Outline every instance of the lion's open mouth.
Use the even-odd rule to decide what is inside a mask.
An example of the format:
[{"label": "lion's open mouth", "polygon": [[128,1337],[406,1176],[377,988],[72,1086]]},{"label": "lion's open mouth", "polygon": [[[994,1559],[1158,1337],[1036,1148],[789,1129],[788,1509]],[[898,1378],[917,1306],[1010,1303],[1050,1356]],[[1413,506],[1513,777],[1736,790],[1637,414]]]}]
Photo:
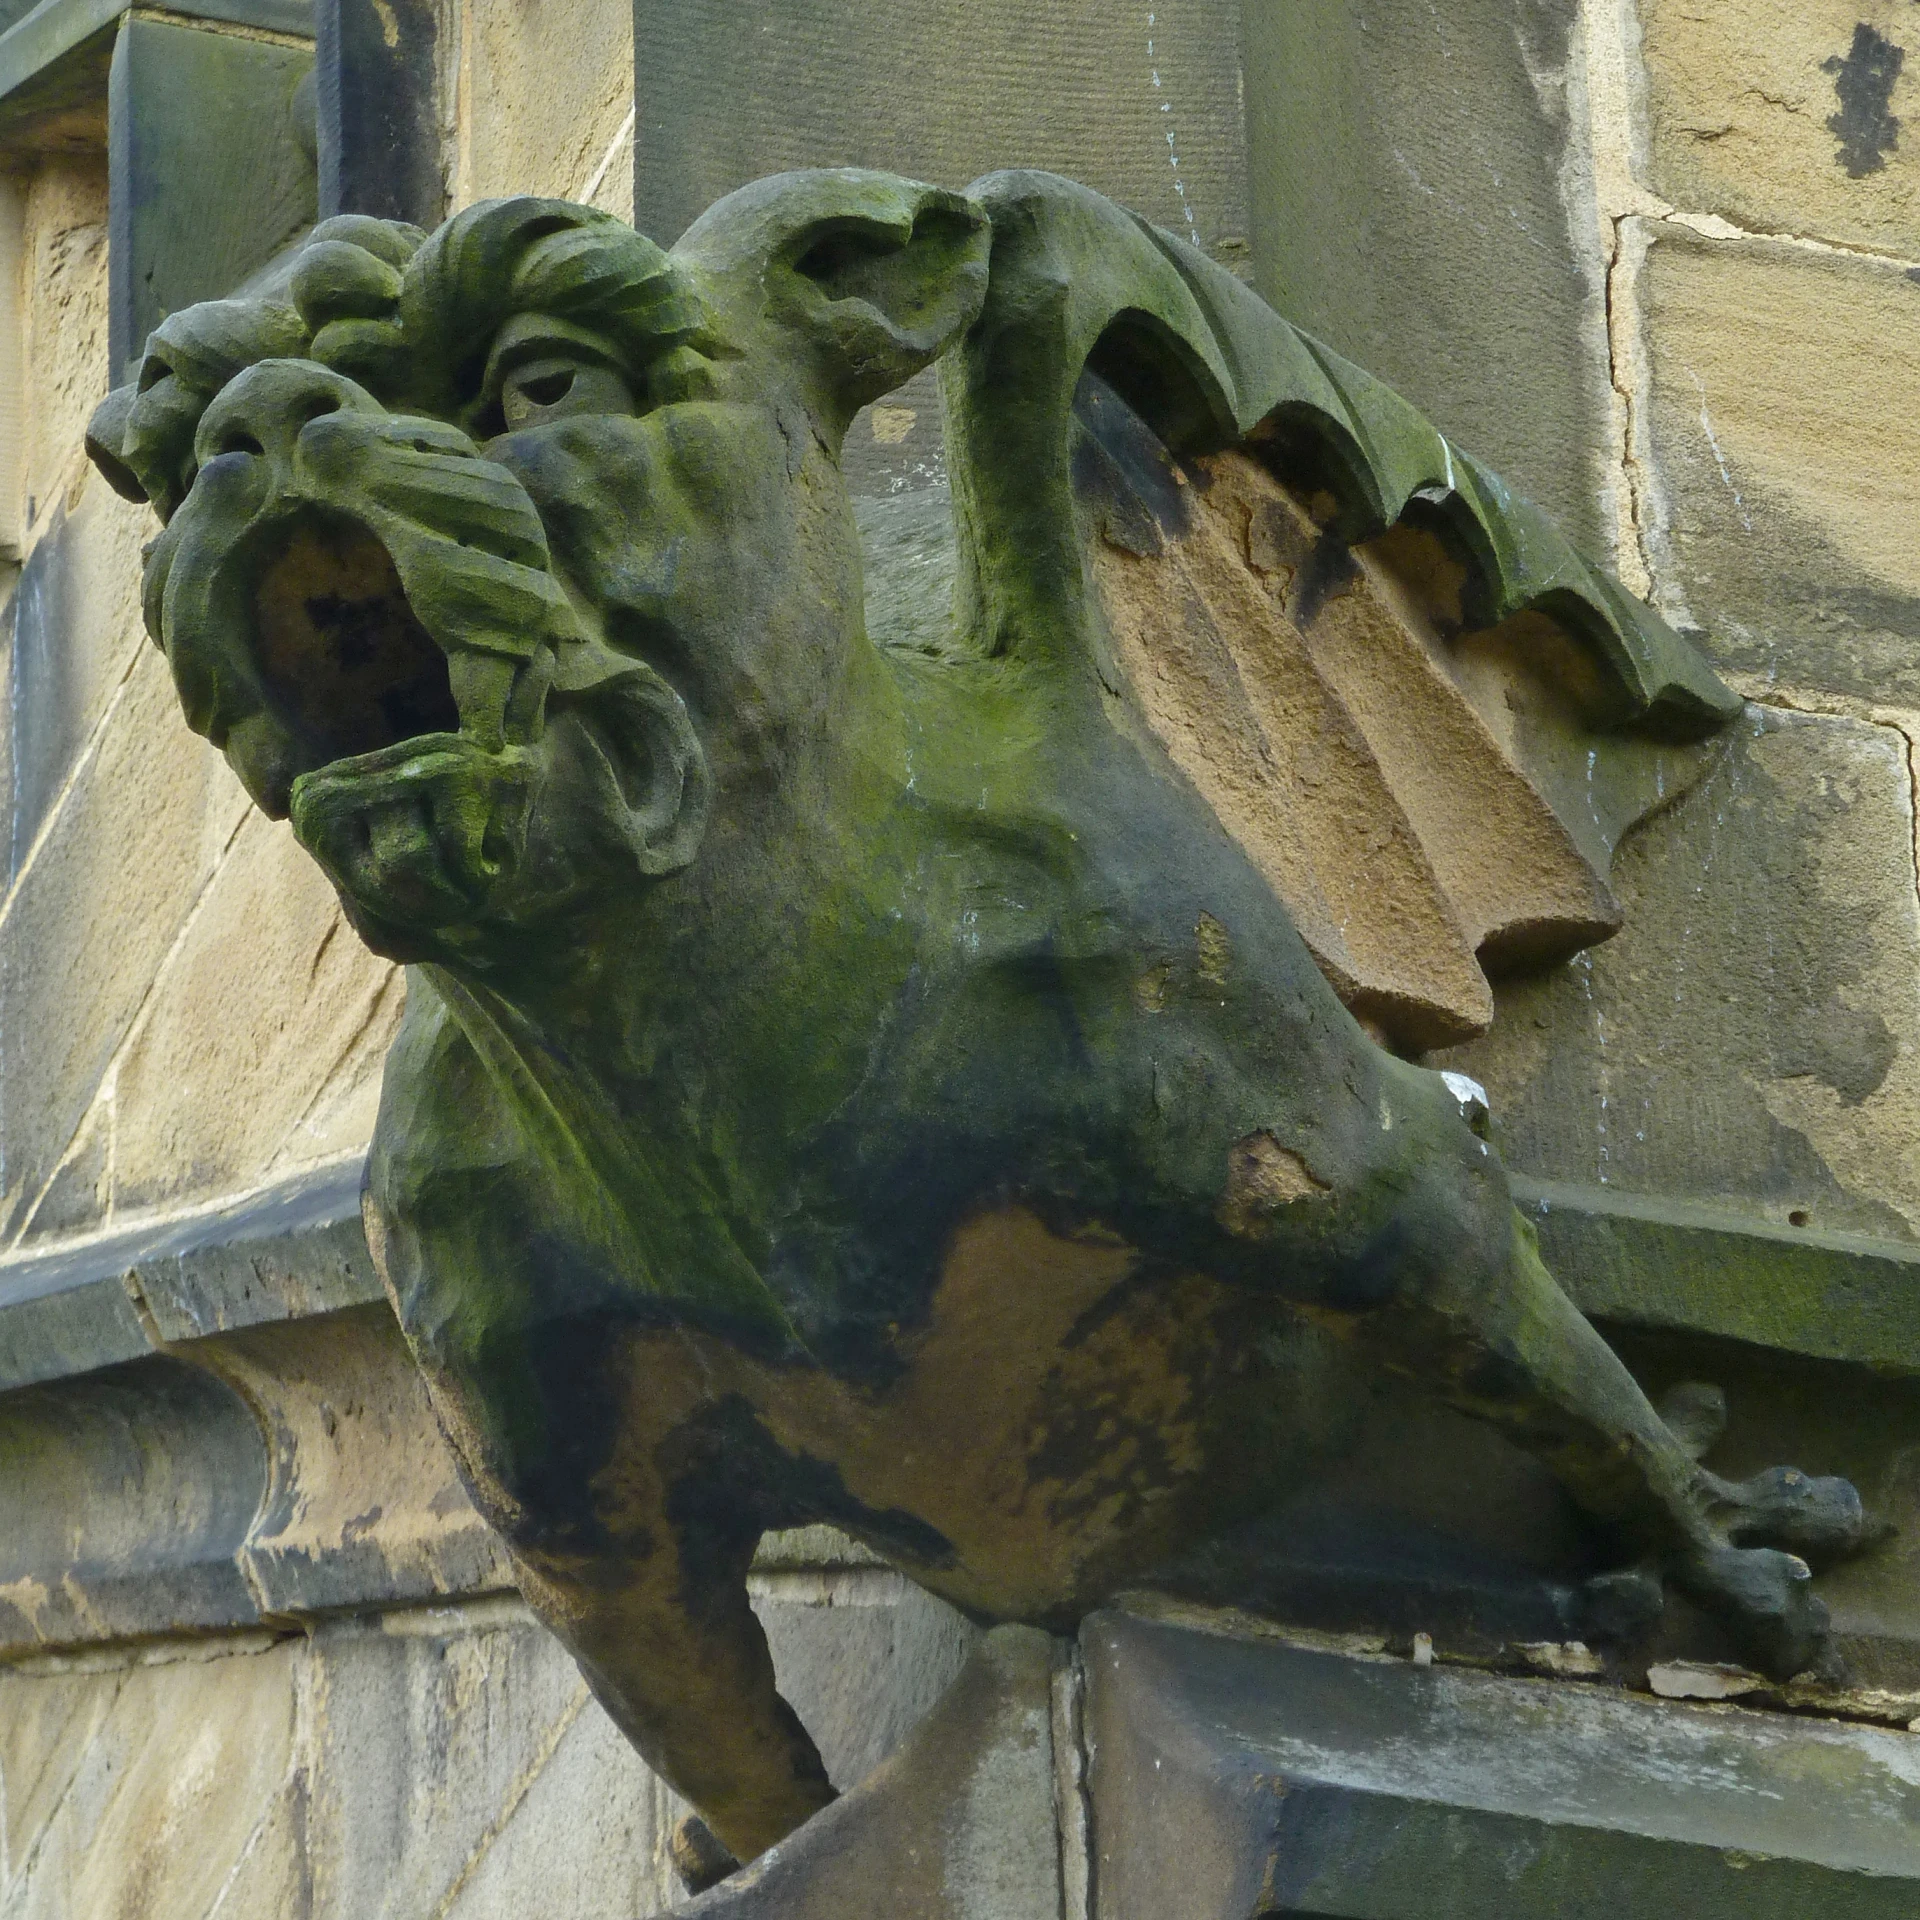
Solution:
[{"label": "lion's open mouth", "polygon": [[552,574],[543,526],[531,498],[511,470],[482,458],[460,432],[430,420],[379,413],[369,404],[319,415],[298,430],[289,467],[235,446],[207,461],[149,556],[145,593],[149,622],[162,637],[189,722],[222,749],[259,805],[275,818],[286,815],[296,780],[325,768],[348,770],[420,740],[453,735],[488,753],[538,738],[554,650],[578,630],[564,588]]},{"label": "lion's open mouth", "polygon": [[254,591],[255,658],[264,691],[307,762],[317,765],[369,753],[421,735],[458,730],[460,722],[445,655],[415,615],[403,592],[398,570],[384,545],[361,524],[342,515],[311,513],[298,520],[278,554],[263,568]]}]

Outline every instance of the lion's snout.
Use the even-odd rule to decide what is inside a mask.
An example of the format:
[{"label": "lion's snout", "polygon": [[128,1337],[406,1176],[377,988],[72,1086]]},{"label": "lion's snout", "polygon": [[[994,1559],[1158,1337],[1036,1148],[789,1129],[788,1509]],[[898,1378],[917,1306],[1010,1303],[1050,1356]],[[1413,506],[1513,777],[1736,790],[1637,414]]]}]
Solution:
[{"label": "lion's snout", "polygon": [[207,403],[195,434],[193,477],[150,562],[148,614],[171,660],[191,723],[224,745],[257,801],[283,814],[299,774],[382,751],[412,739],[460,732],[491,749],[534,737],[552,649],[574,632],[566,600],[552,578],[545,532],[534,504],[512,472],[485,457],[463,430],[438,419],[393,412],[350,378],[310,360],[266,359],[240,371]]},{"label": "lion's snout", "polygon": [[[292,750],[277,756],[288,772],[374,753],[416,736],[457,731],[461,723],[446,652],[414,611],[390,544],[377,530],[381,464],[390,461],[396,418],[353,380],[313,361],[276,358],[244,369],[207,405],[194,438],[197,475],[181,517],[188,522],[174,566],[206,575],[209,618],[198,622],[232,664],[242,664],[261,705]],[[456,461],[469,453],[463,443],[445,450]],[[188,636],[175,633],[176,656]]]},{"label": "lion's snout", "polygon": [[207,405],[195,435],[196,462],[202,469],[221,456],[239,454],[266,460],[281,488],[295,484],[296,460],[302,434],[314,421],[343,412],[384,416],[386,409],[352,380],[311,360],[268,360],[253,365],[237,376]]}]

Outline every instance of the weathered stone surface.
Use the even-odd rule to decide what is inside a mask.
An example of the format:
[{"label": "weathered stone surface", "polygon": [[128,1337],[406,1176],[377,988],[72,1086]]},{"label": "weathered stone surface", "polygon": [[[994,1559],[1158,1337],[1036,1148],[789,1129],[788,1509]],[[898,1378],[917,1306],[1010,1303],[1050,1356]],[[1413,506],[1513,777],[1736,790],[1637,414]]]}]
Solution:
[{"label": "weathered stone surface", "polygon": [[27,193],[23,239],[24,392],[28,398],[24,426],[24,520],[31,541],[48,511],[84,472],[81,443],[88,415],[108,385],[108,182],[104,153],[49,156],[34,172]]},{"label": "weathered stone surface", "polygon": [[1220,0],[1119,14],[1097,0],[1076,0],[1037,10],[1010,0],[975,0],[961,26],[943,0],[923,0],[871,12],[824,0],[770,10],[751,0],[683,0],[679,5],[637,8],[636,220],[641,229],[666,244],[717,197],[761,175],[801,166],[868,165],[957,188],[993,168],[1039,167],[1084,181],[1236,265],[1246,261],[1248,203],[1241,95],[1239,9]]},{"label": "weathered stone surface", "polygon": [[369,953],[342,920],[336,896],[284,825],[253,814],[242,829],[154,981],[139,1023],[121,1054],[110,1093],[115,1143],[111,1202],[118,1209],[152,1207],[197,1195],[244,1190],[277,1165],[338,1143],[308,1126],[332,1091],[376,1082],[405,1000],[399,970]]},{"label": "weathered stone surface", "polygon": [[1920,1246],[1907,1242],[1768,1222],[1745,1214],[1591,1184],[1515,1178],[1516,1201],[1537,1229],[1544,1258],[1584,1313],[1617,1324],[1712,1334],[1823,1359],[1853,1360],[1886,1372],[1920,1373]]},{"label": "weathered stone surface", "polygon": [[[531,193],[592,201],[628,219],[632,215],[633,141],[620,137],[634,105],[633,14],[627,7],[590,0],[562,0],[534,8],[482,5],[445,18],[458,49],[442,44],[442,60],[453,54],[465,96],[450,161],[453,206],[492,196]],[[595,175],[612,150],[607,173],[596,183]]]},{"label": "weathered stone surface", "polygon": [[1491,1035],[1443,1056],[1487,1085],[1502,1153],[1523,1173],[1635,1192],[1687,1197],[1771,1220],[1910,1240],[1920,1234],[1920,1172],[1910,1147],[1920,1128],[1920,1012],[1910,987],[1920,960],[1908,740],[1893,728],[1752,706],[1721,760],[1695,790],[1624,843],[1613,876],[1627,916],[1622,933],[1551,974],[1505,986]]},{"label": "weathered stone surface", "polygon": [[237,1557],[262,1617],[320,1614],[342,1608],[511,1589],[512,1576],[503,1545],[470,1504],[391,1313],[381,1304],[295,1325],[261,1326],[195,1349],[198,1361],[237,1389],[261,1426],[268,1482]]},{"label": "weathered stone surface", "polygon": [[1910,1913],[1920,1875],[1920,1749],[1909,1735],[1741,1711],[1654,1704],[1560,1683],[1520,1681],[1179,1630],[1108,1613],[1090,1621],[1084,1635],[1095,1883],[1101,1920],[1244,1920],[1249,1914],[1420,1916],[1420,1920],[1589,1920],[1673,1911],[1743,1920],[1848,1920]]},{"label": "weathered stone surface", "polygon": [[351,1159],[302,1174],[226,1205],[130,1225],[120,1230],[14,1254],[0,1262],[0,1390],[90,1372],[177,1342],[267,1321],[329,1312],[382,1299],[359,1217],[360,1161]]},{"label": "weathered stone surface", "polygon": [[[316,1920],[535,1920],[638,1920],[680,1899],[665,1841],[685,1807],[649,1772],[592,1699],[564,1651],[511,1600],[339,1620],[291,1640],[260,1633],[0,1666],[0,1915],[6,1920]],[[890,1776],[876,1818],[854,1814],[871,1841],[919,1846],[937,1887],[942,1871],[955,1877],[956,1904],[870,1910],[893,1920],[913,1911],[983,1920],[1052,1920],[1057,1908],[1047,1714],[1049,1651],[1043,1636],[1017,1633],[994,1641],[984,1672]],[[783,1666],[804,1715],[833,1693],[885,1718],[896,1664],[870,1646],[804,1654]],[[822,1623],[823,1608],[804,1607],[804,1624]]]},{"label": "weathered stone surface", "polygon": [[1052,1737],[1052,1642],[1032,1628],[1003,1627],[986,1636],[962,1677],[891,1761],[755,1863],[684,1909],[703,1920],[927,1920],[1055,1920],[1061,1908],[1060,1857],[1055,1825]]},{"label": "weathered stone surface", "polygon": [[227,1880],[297,1773],[298,1705],[292,1679],[299,1656],[284,1647],[207,1660],[186,1649],[159,1665],[131,1659],[112,1671],[35,1674],[0,1672],[0,1816],[7,1820],[7,1848],[0,1860],[0,1912],[9,1920],[135,1920],[242,1913],[223,1901]]},{"label": "weathered stone surface", "polygon": [[245,795],[220,759],[167,723],[176,698],[164,660],[149,648],[138,659],[106,722],[84,778],[76,782],[0,914],[0,1208],[16,1230],[68,1146],[183,921],[244,815]]},{"label": "weathered stone surface", "polygon": [[[152,1666],[131,1658],[89,1670],[0,1669],[0,1778],[6,1782],[7,1854],[0,1858],[0,1912],[9,1920],[69,1920],[81,1914],[144,1920],[277,1920],[299,1914],[341,1920],[418,1920],[436,1912],[488,1920],[562,1911],[591,1920],[636,1920],[669,1898],[655,1825],[668,1805],[657,1784],[590,1703],[570,1661],[514,1608],[392,1616],[384,1625],[330,1627],[309,1640],[216,1642]],[[549,1869],[569,1859],[566,1906],[551,1905],[552,1885],[528,1906],[528,1877],[501,1873],[488,1856],[503,1845]],[[571,1795],[542,1789],[552,1768],[593,1799],[586,1830]]]},{"label": "weathered stone surface", "polygon": [[1664,498],[1650,531],[1656,575],[1671,604],[1707,632],[1705,644],[1720,666],[1750,676],[1751,686],[1834,690],[1868,700],[1911,705],[1920,702],[1920,562],[1911,531],[1920,501],[1920,426],[1905,399],[1920,346],[1920,290],[1899,264],[1760,241],[1711,241],[1664,223],[1653,230],[1643,273],[1652,377],[1651,436]]},{"label": "weathered stone surface", "polygon": [[78,487],[75,511],[54,502],[15,588],[8,617],[11,639],[8,690],[10,780],[7,843],[0,869],[11,882],[72,774],[74,764],[145,641],[137,592],[130,583],[148,530],[141,514],[95,483]]},{"label": "weathered stone surface", "polygon": [[1920,41],[1909,6],[1890,0],[1644,0],[1639,8],[1651,127],[1650,184],[1676,207],[1720,215],[1749,230],[1797,234],[1920,256],[1920,127],[1914,120]]},{"label": "weathered stone surface", "polygon": [[0,1619],[0,1647],[13,1654],[43,1647],[253,1623],[258,1611],[237,1557],[268,1481],[261,1431],[240,1397],[198,1369],[157,1357],[83,1381],[11,1393],[0,1399]]},{"label": "weathered stone surface", "polygon": [[[267,1322],[306,1318],[381,1301],[384,1297],[366,1245],[358,1207],[363,1164],[357,1158],[315,1170],[249,1194],[242,1201],[140,1228],[74,1250],[67,1257],[75,1270],[117,1266],[158,1342],[177,1343]],[[22,1273],[38,1263],[50,1266],[62,1256],[51,1253],[19,1262]]]},{"label": "weathered stone surface", "polygon": [[110,290],[108,350],[115,382],[136,362],[150,334],[170,315],[199,301],[224,297],[316,220],[313,46],[307,34],[271,36],[230,30],[220,22],[130,10],[116,35],[107,105],[110,160]]},{"label": "weathered stone surface", "polygon": [[[0,1357],[49,1383],[0,1395],[6,1473],[0,1476],[0,1647],[28,1648],[222,1626],[511,1587],[504,1551],[468,1501],[391,1314],[378,1292],[357,1223],[357,1167],[342,1182],[304,1182],[247,1215],[203,1218],[13,1265],[13,1292],[43,1291],[0,1312]],[[162,1350],[136,1366],[116,1366],[134,1342]],[[15,1338],[11,1322],[24,1312],[27,1339]],[[67,1318],[34,1310],[72,1303]],[[106,1313],[116,1291],[127,1314]],[[104,1370],[60,1381],[90,1364]]]},{"label": "weathered stone surface", "polygon": [[[839,1565],[847,1548],[862,1559],[865,1552],[824,1528],[804,1531],[826,1537],[813,1566],[769,1565],[766,1549],[748,1587],[772,1653],[781,1694],[794,1705],[813,1734],[832,1782],[843,1790],[856,1784],[897,1747],[954,1682],[982,1635],[952,1608],[881,1565]],[[875,1675],[886,1675],[885,1691],[876,1690]]]},{"label": "weathered stone surface", "polygon": [[511,1588],[503,1546],[470,1505],[390,1314],[382,1304],[284,1326],[261,1326],[178,1348],[193,1364],[169,1356],[0,1397],[7,1474],[0,1481],[0,1650],[56,1647]]},{"label": "weathered stone surface", "polygon": [[1505,0],[1465,9],[1401,0],[1359,7],[1342,0],[1249,9],[1246,84],[1256,285],[1284,314],[1409,395],[1449,436],[1555,515],[1586,549],[1604,560],[1612,543],[1614,478],[1606,454],[1610,409],[1604,282],[1571,37],[1578,8],[1569,0]]}]

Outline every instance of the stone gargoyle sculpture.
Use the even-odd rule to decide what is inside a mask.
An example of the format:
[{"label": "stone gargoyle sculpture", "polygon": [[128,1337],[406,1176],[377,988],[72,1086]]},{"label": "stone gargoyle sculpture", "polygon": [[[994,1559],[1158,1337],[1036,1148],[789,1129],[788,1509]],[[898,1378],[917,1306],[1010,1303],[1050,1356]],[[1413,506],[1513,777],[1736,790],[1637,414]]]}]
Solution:
[{"label": "stone gargoyle sculpture", "polygon": [[[276,295],[175,313],[92,424],[93,459],[165,523],[145,561],[145,609],[191,724],[322,865],[366,943],[413,970],[370,1163],[367,1218],[387,1287],[475,1501],[508,1542],[525,1592],[646,1758],[745,1860],[831,1799],[816,1749],[779,1694],[745,1584],[763,1530],[828,1521],[977,1619],[1067,1627],[1103,1597],[1261,1511],[1311,1466],[1323,1348],[1416,1383],[1537,1454],[1637,1565],[1730,1616],[1753,1656],[1791,1673],[1819,1652],[1826,1620],[1801,1556],[1848,1552],[1866,1531],[1853,1488],[1782,1469],[1736,1485],[1708,1473],[1546,1271],[1476,1114],[1444,1076],[1401,1058],[1486,1025],[1486,970],[1562,957],[1618,924],[1588,822],[1527,759],[1515,708],[1474,708],[1470,646],[1557,659],[1569,700],[1621,741],[1700,740],[1738,708],[1701,659],[1381,385],[1296,331],[1196,250],[1058,177],[1005,172],[958,194],[867,171],[767,179],[718,203],[668,253],[600,212],[535,198],[472,206],[432,234],[356,216],[322,223]],[[959,556],[952,620],[895,645],[870,637],[842,444],[857,411],[939,359]]]}]

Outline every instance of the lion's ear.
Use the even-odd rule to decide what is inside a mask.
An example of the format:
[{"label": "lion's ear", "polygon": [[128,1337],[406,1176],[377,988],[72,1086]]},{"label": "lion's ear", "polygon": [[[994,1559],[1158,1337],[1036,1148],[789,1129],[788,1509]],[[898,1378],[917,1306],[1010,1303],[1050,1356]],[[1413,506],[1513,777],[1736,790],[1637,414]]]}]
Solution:
[{"label": "lion's ear", "polygon": [[724,331],[747,336],[755,348],[790,357],[816,414],[837,434],[861,407],[904,382],[941,353],[978,316],[986,291],[990,229],[984,211],[962,195],[882,173],[834,168],[774,176],[735,193],[711,207],[672,250],[697,276]]},{"label": "lion's ear", "polygon": [[686,706],[664,679],[640,662],[626,661],[602,674],[562,674],[548,698],[549,720],[579,727],[566,782],[585,782],[569,796],[574,818],[594,819],[616,844],[618,854],[647,876],[658,877],[684,868],[697,853],[711,808],[712,780],[707,758]]}]

